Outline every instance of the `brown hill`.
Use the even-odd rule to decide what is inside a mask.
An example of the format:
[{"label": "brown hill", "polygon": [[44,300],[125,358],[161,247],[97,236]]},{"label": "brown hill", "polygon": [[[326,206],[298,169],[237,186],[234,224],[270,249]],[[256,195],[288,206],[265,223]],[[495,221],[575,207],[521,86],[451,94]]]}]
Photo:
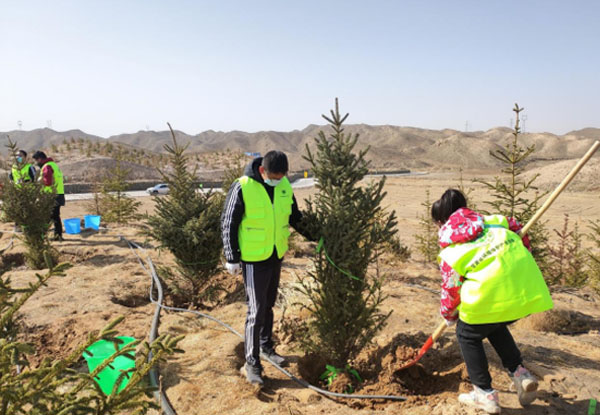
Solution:
[{"label": "brown hill", "polygon": [[93,142],[105,140],[98,136],[88,134],[78,129],[60,132],[47,128],[42,128],[29,131],[16,130],[0,133],[0,145],[3,149],[8,142],[9,137],[13,142],[17,142],[19,147],[24,149],[29,152],[44,148],[48,148],[52,145],[60,145],[63,141],[73,139],[77,140],[79,138]]},{"label": "brown hill", "polygon": [[[92,183],[102,179],[107,176],[117,163],[115,159],[106,157],[99,157],[99,158],[71,161],[64,161],[59,164],[68,183]],[[122,161],[122,167],[129,170],[128,180],[132,181],[145,180],[160,180],[161,178],[156,168],[149,167],[127,161]]]},{"label": "brown hill", "polygon": [[[532,178],[534,174],[540,174],[534,184],[542,190],[550,191],[555,189],[558,185],[577,163],[579,159],[571,159],[569,160],[562,160],[533,169],[525,174],[525,178]],[[589,161],[568,186],[568,191],[596,191],[600,190],[600,182],[598,179],[600,176],[600,156],[596,155]]]},{"label": "brown hill", "polygon": [[589,127],[591,128],[586,128],[572,131],[564,135],[570,135],[587,138],[594,139],[600,139],[600,128],[593,128]]},{"label": "brown hill", "polygon": [[[498,166],[496,162],[489,156],[489,152],[509,143],[512,137],[511,129],[502,127],[494,128],[486,131],[464,132],[449,129],[433,130],[399,126],[355,124],[346,126],[345,131],[352,134],[360,134],[358,148],[371,147],[369,155],[374,167],[400,167],[436,169],[458,167],[479,169]],[[214,153],[229,150],[233,152],[257,152],[264,153],[271,149],[279,149],[287,153],[294,169],[307,168],[307,162],[302,159],[306,145],[311,146],[321,130],[329,135],[330,127],[310,124],[304,129],[287,132],[265,131],[250,133],[239,131],[222,132],[209,130],[196,135],[190,135],[180,131],[176,131],[179,143],[189,143],[189,150],[193,153]],[[549,133],[532,133],[522,134],[520,140],[523,145],[536,145],[534,159],[544,161],[566,160],[581,157],[594,140],[600,138],[600,128],[585,128],[562,136]],[[87,134],[79,130],[59,132],[48,129],[40,129],[31,131],[10,131],[12,139],[28,150],[49,146],[72,138],[105,142],[103,138]],[[170,144],[170,131],[140,131],[132,134],[122,134],[109,137],[108,142],[153,152],[162,152],[165,144]],[[6,133],[0,133],[0,144],[6,143]]]}]

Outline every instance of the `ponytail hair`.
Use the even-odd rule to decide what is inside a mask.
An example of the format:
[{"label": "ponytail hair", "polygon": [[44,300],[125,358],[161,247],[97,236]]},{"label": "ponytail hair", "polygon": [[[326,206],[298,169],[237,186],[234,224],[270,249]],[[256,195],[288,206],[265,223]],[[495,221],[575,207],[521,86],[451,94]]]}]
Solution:
[{"label": "ponytail hair", "polygon": [[434,222],[441,223],[445,223],[452,214],[457,210],[461,208],[467,207],[466,197],[457,189],[449,189],[444,192],[441,198],[432,204],[431,215]]}]

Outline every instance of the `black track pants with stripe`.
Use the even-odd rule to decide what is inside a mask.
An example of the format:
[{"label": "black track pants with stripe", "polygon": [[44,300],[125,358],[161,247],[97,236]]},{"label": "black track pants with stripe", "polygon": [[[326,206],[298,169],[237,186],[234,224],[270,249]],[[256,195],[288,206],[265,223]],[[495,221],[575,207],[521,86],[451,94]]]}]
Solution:
[{"label": "black track pants with stripe", "polygon": [[248,309],[245,326],[245,359],[250,366],[261,367],[260,360],[260,349],[272,349],[273,309],[276,299],[279,283],[282,262],[275,253],[266,261],[252,263],[242,262],[242,268]]}]

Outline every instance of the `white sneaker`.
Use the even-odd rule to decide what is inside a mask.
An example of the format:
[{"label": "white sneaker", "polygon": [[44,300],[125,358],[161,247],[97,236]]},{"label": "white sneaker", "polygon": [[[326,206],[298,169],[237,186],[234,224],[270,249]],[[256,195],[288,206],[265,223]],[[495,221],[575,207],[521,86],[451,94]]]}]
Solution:
[{"label": "white sneaker", "polygon": [[460,394],[458,398],[459,402],[482,410],[490,414],[500,414],[501,408],[499,404],[498,391],[486,392],[474,385],[472,392]]},{"label": "white sneaker", "polygon": [[519,401],[522,406],[526,406],[532,403],[536,398],[536,393],[538,386],[538,382],[536,378],[525,368],[521,365],[519,365],[516,371],[512,375],[513,382],[516,388],[518,395]]}]

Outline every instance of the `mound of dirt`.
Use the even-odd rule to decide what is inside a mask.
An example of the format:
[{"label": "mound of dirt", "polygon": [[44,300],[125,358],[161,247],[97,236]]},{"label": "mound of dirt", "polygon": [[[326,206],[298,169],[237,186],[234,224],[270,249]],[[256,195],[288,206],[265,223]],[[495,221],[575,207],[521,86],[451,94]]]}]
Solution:
[{"label": "mound of dirt", "polygon": [[562,334],[573,334],[586,333],[592,330],[600,330],[600,321],[591,316],[585,314],[579,311],[563,309],[553,309],[542,313],[538,313],[521,320],[517,323],[519,327],[542,332]]},{"label": "mound of dirt", "polygon": [[[362,383],[345,371],[340,373],[328,388],[318,377],[325,369],[325,360],[315,355],[305,356],[298,361],[298,371],[305,380],[337,393],[348,393],[350,385],[354,394],[367,395],[386,395],[406,397],[408,406],[425,399],[431,403],[440,402],[459,391],[469,390],[468,376],[460,352],[449,342],[441,339],[438,349],[423,357],[417,364],[401,370],[405,363],[413,360],[427,336],[423,332],[413,335],[399,334],[384,346],[374,346],[362,352],[352,365],[358,372],[362,379]],[[355,408],[381,408],[399,402],[390,400],[382,401],[362,400],[339,401]]]}]

